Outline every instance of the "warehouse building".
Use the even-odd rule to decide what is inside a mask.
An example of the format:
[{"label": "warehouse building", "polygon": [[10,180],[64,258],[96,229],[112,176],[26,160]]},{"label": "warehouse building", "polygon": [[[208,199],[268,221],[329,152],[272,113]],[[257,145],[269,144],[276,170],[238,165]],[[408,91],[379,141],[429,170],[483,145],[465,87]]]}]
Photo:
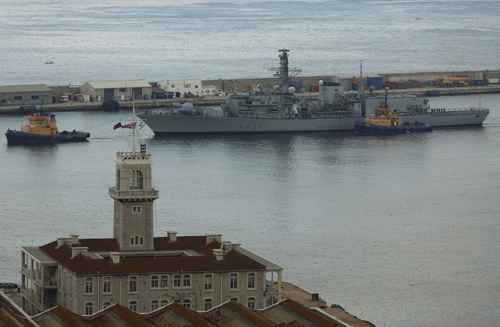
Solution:
[{"label": "warehouse building", "polygon": [[47,85],[41,84],[27,84],[23,85],[10,85],[0,86],[0,105],[5,106],[39,105],[47,104],[52,103],[50,95],[51,89]]},{"label": "warehouse building", "polygon": [[117,101],[144,100],[151,99],[152,91],[152,87],[146,80],[109,80],[105,81],[90,81],[83,84],[80,88],[81,94],[91,102],[98,102],[114,100]]}]

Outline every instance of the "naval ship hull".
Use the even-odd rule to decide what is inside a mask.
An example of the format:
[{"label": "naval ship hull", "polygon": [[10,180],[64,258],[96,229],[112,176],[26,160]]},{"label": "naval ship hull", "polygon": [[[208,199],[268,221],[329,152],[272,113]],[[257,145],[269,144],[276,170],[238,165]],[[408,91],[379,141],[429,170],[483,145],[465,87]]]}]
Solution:
[{"label": "naval ship hull", "polygon": [[[356,124],[362,121],[361,117],[352,115],[340,116],[328,118],[294,119],[231,117],[190,116],[165,114],[146,114],[138,115],[152,130],[156,135],[173,134],[200,134],[233,133],[265,133],[288,132],[313,132],[336,131],[350,131],[355,129]],[[405,113],[399,116],[402,123],[406,122],[413,123],[418,122],[430,125],[434,128],[445,127],[476,126],[481,126],[489,112],[489,110],[463,110],[414,114]]]},{"label": "naval ship hull", "polygon": [[200,117],[168,115],[150,115],[146,114],[138,116],[154,131],[155,135],[172,134],[188,134],[243,133],[265,133],[288,132],[311,132],[352,130],[356,124],[362,118],[351,116],[328,118],[294,119],[231,117]]},{"label": "naval ship hull", "polygon": [[436,111],[419,114],[401,114],[400,117],[401,122],[419,122],[427,124],[434,128],[451,127],[480,126],[481,126],[489,113],[489,109],[472,109],[470,110],[458,110]]}]

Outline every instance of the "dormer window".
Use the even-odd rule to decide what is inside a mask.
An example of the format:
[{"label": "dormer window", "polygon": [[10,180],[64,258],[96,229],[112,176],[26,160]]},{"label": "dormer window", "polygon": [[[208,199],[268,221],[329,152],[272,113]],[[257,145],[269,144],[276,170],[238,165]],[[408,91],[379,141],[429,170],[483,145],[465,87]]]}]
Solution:
[{"label": "dormer window", "polygon": [[132,190],[139,190],[143,189],[143,184],[144,180],[142,171],[135,169],[137,170],[132,170],[131,173],[129,181],[129,188]]}]

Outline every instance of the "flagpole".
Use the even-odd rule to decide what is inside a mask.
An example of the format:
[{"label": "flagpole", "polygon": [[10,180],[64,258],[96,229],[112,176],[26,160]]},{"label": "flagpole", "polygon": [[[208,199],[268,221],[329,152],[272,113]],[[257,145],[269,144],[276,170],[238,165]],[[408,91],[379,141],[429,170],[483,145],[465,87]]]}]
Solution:
[{"label": "flagpole", "polygon": [[134,95],[132,95],[132,116],[133,114],[132,121],[133,126],[132,129],[133,129],[132,134],[132,152],[136,152],[136,124],[137,126],[135,111],[135,106]]}]

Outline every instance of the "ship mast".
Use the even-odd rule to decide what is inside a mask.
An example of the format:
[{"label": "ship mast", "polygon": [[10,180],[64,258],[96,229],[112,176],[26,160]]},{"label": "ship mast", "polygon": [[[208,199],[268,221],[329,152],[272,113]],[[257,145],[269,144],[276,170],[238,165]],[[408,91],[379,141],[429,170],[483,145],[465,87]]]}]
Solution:
[{"label": "ship mast", "polygon": [[363,63],[361,59],[360,64],[360,76],[358,86],[359,95],[360,99],[361,113],[362,117],[366,117],[366,103],[364,91],[364,86],[363,67]]},{"label": "ship mast", "polygon": [[289,49],[280,49],[279,52],[280,64],[279,71],[280,89],[280,93],[283,94],[287,94],[289,90],[289,66],[288,55]]}]

